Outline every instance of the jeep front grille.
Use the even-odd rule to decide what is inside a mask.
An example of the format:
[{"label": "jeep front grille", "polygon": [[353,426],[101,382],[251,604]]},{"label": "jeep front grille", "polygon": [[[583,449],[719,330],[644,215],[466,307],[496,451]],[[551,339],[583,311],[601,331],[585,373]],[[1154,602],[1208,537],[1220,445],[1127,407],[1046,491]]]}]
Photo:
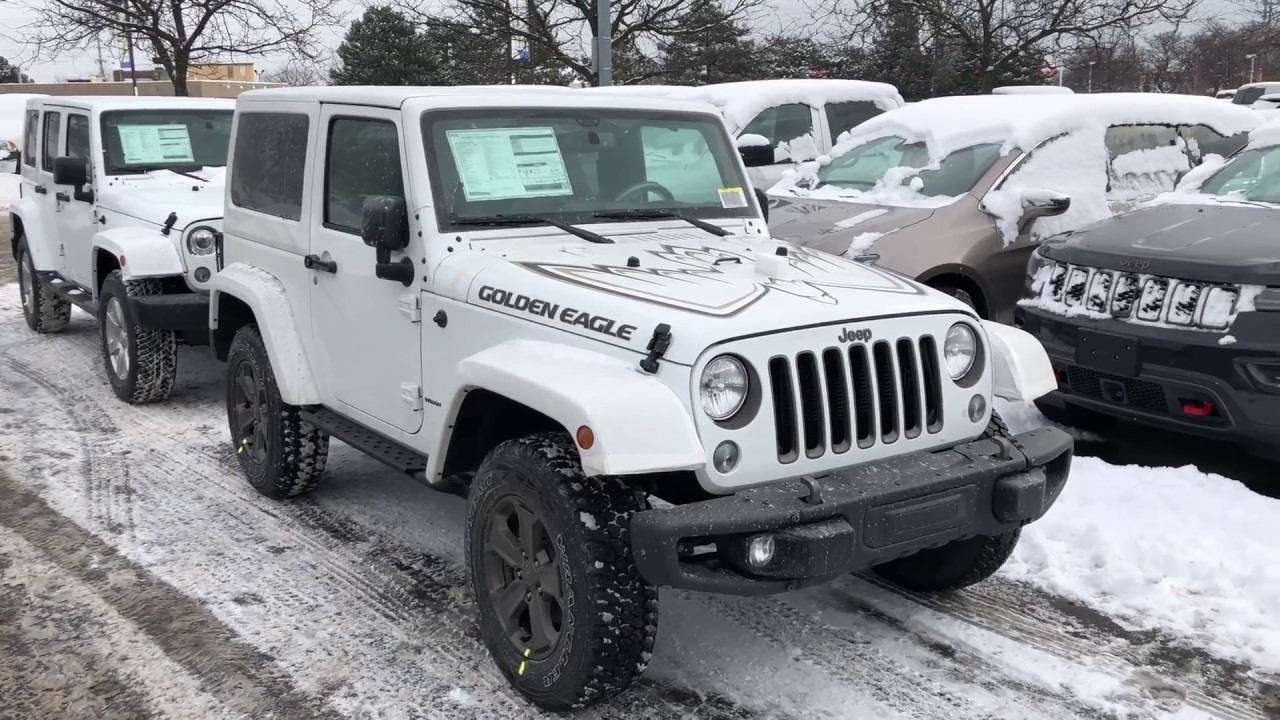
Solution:
[{"label": "jeep front grille", "polygon": [[767,363],[774,418],[778,461],[789,464],[803,456],[811,460],[829,453],[842,454],[855,447],[865,449],[878,443],[889,444],[903,437],[913,439],[924,433],[937,434],[942,428],[942,392],[938,346],[932,335],[917,339],[879,340],[872,343],[801,352],[791,356],[775,356]]},{"label": "jeep front grille", "polygon": [[1053,263],[1047,271],[1039,295],[1040,299],[1072,308],[1081,308],[1096,316],[1109,316],[1118,320],[1159,323],[1219,331],[1227,330],[1238,309],[1241,288],[1237,286],[1171,279],[1143,274],[1120,272],[1064,263]]}]

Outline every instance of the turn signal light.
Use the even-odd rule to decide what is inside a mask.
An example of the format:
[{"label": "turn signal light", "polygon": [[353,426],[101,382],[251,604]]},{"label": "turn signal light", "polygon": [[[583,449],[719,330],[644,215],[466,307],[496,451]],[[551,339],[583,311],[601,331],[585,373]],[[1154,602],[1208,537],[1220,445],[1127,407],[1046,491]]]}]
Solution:
[{"label": "turn signal light", "polygon": [[589,450],[593,447],[595,438],[593,430],[589,427],[584,425],[579,427],[576,434],[576,440],[580,448],[584,450]]}]

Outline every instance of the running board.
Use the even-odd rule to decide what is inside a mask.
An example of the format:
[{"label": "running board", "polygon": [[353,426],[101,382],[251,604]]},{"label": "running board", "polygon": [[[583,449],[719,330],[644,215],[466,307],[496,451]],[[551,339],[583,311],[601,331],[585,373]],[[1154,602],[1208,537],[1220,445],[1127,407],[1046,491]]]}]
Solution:
[{"label": "running board", "polygon": [[65,279],[56,272],[52,271],[38,271],[36,274],[42,286],[47,287],[59,297],[70,302],[92,316],[97,317],[98,313],[98,304],[89,292],[84,291],[81,287],[74,283]]},{"label": "running board", "polygon": [[427,457],[397,442],[370,430],[332,411],[322,407],[313,407],[300,409],[300,418],[333,437],[401,472],[412,475],[419,475],[426,470]]}]

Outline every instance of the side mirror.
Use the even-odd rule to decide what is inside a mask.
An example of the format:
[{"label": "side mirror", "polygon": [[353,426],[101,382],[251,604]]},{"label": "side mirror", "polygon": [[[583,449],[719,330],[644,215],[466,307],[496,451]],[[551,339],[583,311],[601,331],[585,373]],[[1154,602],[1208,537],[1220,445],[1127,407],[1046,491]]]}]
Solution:
[{"label": "side mirror", "polygon": [[362,204],[361,232],[364,243],[381,251],[389,252],[402,250],[408,245],[409,237],[407,207],[404,198],[384,196],[368,196]]},{"label": "side mirror", "polygon": [[763,220],[768,224],[769,214],[769,202],[768,197],[764,191],[757,187],[754,190],[754,194],[760,209]]},{"label": "side mirror", "polygon": [[87,159],[71,156],[63,156],[54,158],[54,184],[71,186],[78,189],[89,182],[89,167]]},{"label": "side mirror", "polygon": [[775,153],[773,147],[767,138],[754,134],[746,134],[737,138],[735,143],[746,167],[760,167],[775,164]]},{"label": "side mirror", "polygon": [[1029,189],[1022,192],[1022,219],[1027,220],[1061,215],[1069,210],[1071,203],[1070,197],[1062,193],[1045,189]]},{"label": "side mirror", "polygon": [[407,287],[411,285],[416,273],[412,261],[406,256],[395,262],[391,261],[390,252],[403,250],[409,244],[409,227],[406,201],[402,198],[387,196],[368,196],[362,204],[361,231],[363,243],[376,249],[375,277],[401,283]]}]

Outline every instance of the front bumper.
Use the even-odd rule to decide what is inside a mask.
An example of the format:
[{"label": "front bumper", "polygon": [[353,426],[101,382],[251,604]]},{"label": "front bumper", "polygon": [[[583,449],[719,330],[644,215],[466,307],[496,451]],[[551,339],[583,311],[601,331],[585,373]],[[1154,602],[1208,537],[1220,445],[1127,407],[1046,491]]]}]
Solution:
[{"label": "front bumper", "polygon": [[[1241,313],[1227,333],[1139,325],[1121,321],[1059,316],[1037,308],[1018,307],[1014,323],[1037,338],[1046,349],[1059,380],[1059,388],[1037,402],[1056,407],[1076,407],[1172,431],[1190,433],[1223,441],[1280,449],[1280,386],[1263,385],[1250,371],[1251,364],[1280,364],[1280,313]],[[1081,345],[1081,333],[1098,333],[1123,343],[1101,357]],[[1220,344],[1229,334],[1236,342]]]},{"label": "front bumper", "polygon": [[149,329],[176,332],[187,345],[207,345],[209,341],[209,295],[202,293],[173,293],[156,295],[129,297],[131,314],[138,326]]},{"label": "front bumper", "polygon": [[[758,487],[716,499],[637,513],[630,528],[638,571],[651,583],[700,591],[744,595],[764,595],[823,583],[845,574],[968,537],[1005,533],[1041,517],[1058,498],[1069,473],[1074,441],[1056,428],[1044,428],[1016,436],[1012,443],[979,440],[941,451],[924,451]],[[771,535],[776,549],[772,562],[754,569],[744,560],[748,541],[759,534]],[[714,543],[714,552],[696,552]]]}]

